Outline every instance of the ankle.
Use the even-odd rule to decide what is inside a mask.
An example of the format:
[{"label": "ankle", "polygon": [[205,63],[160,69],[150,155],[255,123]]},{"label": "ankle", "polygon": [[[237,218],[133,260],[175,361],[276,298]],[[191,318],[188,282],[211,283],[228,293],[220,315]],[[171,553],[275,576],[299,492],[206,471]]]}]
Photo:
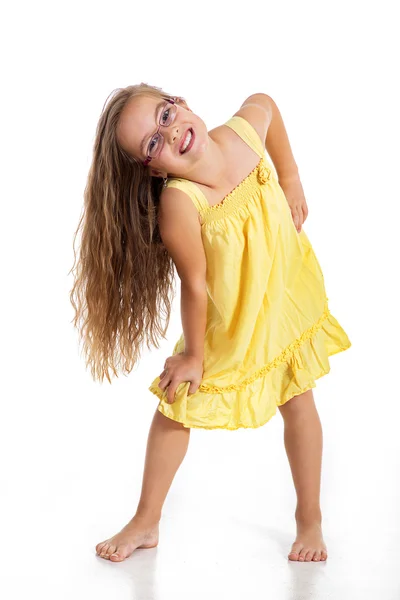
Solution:
[{"label": "ankle", "polygon": [[138,507],[134,517],[135,520],[140,521],[149,525],[154,525],[158,524],[161,518],[161,512],[155,510],[142,507]]},{"label": "ankle", "polygon": [[295,513],[295,519],[298,524],[304,525],[308,525],[321,524],[322,520],[322,513],[320,507],[305,507],[297,506]]}]

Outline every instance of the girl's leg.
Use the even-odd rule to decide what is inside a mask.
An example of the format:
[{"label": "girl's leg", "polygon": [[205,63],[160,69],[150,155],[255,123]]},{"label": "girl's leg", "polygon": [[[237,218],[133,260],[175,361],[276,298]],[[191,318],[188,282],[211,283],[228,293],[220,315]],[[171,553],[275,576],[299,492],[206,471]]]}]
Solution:
[{"label": "girl's leg", "polygon": [[322,430],[320,421],[314,401],[312,389],[294,397],[279,408],[284,420],[284,441],[287,454],[297,495],[297,503],[295,515],[297,526],[297,537],[288,556],[290,560],[311,561],[327,560],[327,552],[322,535],[321,524],[322,518],[320,506],[320,490],[322,451]]},{"label": "girl's leg", "polygon": [[186,454],[190,437],[190,428],[185,428],[182,424],[165,417],[157,408],[149,431],[141,494],[136,513],[130,522],[117,534],[96,546],[96,551],[101,557],[110,559],[114,561],[121,561],[131,555],[136,548],[149,548],[158,545],[158,527],[164,502],[175,475]]}]

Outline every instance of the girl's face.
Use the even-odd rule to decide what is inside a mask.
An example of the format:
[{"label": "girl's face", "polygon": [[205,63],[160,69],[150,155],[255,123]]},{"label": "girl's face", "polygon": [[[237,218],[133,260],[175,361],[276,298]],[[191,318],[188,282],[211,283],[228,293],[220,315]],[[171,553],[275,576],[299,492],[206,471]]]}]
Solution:
[{"label": "girl's face", "polygon": [[[167,126],[161,126],[159,132],[164,138],[163,146],[159,155],[151,160],[145,168],[149,169],[151,175],[164,177],[170,174],[183,177],[190,172],[195,164],[202,156],[208,146],[209,140],[207,129],[205,123],[189,109],[184,100],[176,102],[176,113],[171,123]],[[162,99],[146,96],[138,96],[129,101],[122,112],[118,126],[117,135],[121,146],[130,154],[141,161],[146,159],[149,147],[160,123],[160,119],[167,123],[168,111],[173,105]],[[190,128],[193,136],[186,151],[183,154],[180,150]]]}]

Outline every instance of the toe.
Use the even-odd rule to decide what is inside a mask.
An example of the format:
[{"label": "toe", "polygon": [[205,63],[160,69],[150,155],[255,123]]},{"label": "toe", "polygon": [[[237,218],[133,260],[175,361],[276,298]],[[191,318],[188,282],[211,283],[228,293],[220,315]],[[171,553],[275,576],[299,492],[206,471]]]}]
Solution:
[{"label": "toe", "polygon": [[114,544],[110,544],[107,550],[106,556],[108,557],[106,558],[110,558],[110,556],[114,553],[116,549],[116,545]]},{"label": "toe", "polygon": [[107,550],[108,550],[109,545],[107,542],[102,548],[100,552],[100,556],[103,558],[106,558],[107,554]]},{"label": "toe", "polygon": [[313,561],[317,562],[315,561],[320,561],[321,559],[321,551],[317,550],[314,555],[313,560]]},{"label": "toe", "polygon": [[299,555],[299,559],[298,560],[302,562],[303,561],[305,561],[305,558],[307,554],[308,550],[308,548],[303,548],[300,553]]},{"label": "toe", "polygon": [[115,561],[115,562],[122,561],[130,555],[129,549],[127,546],[121,545],[119,545],[110,556],[110,560]]},{"label": "toe", "polygon": [[315,553],[315,549],[311,549],[313,550],[309,550],[306,555],[305,560],[308,562],[312,561],[313,557]]},{"label": "toe", "polygon": [[326,560],[328,556],[327,555],[327,551],[323,550],[321,553],[321,560],[325,561]]},{"label": "toe", "polygon": [[110,560],[114,562],[118,562],[124,560],[124,556],[123,558],[119,553],[120,552],[114,552],[114,553],[110,555]]},{"label": "toe", "polygon": [[299,557],[299,554],[302,548],[302,545],[298,543],[296,544],[297,543],[293,544],[291,551],[288,556],[289,559],[291,560],[295,560],[297,561]]},{"label": "toe", "polygon": [[99,554],[100,554],[101,550],[105,545],[108,542],[104,541],[96,545],[96,553]]}]

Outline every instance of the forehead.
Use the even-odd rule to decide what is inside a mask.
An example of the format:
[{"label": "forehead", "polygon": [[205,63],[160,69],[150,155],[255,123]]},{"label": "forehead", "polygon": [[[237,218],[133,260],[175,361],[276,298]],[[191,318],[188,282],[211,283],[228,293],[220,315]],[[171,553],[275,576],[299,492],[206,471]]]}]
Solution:
[{"label": "forehead", "polygon": [[125,150],[139,157],[143,157],[143,152],[140,147],[143,139],[150,137],[157,127],[157,114],[166,101],[160,98],[145,96],[140,96],[131,99],[124,108],[120,117],[117,134],[119,142]]}]

